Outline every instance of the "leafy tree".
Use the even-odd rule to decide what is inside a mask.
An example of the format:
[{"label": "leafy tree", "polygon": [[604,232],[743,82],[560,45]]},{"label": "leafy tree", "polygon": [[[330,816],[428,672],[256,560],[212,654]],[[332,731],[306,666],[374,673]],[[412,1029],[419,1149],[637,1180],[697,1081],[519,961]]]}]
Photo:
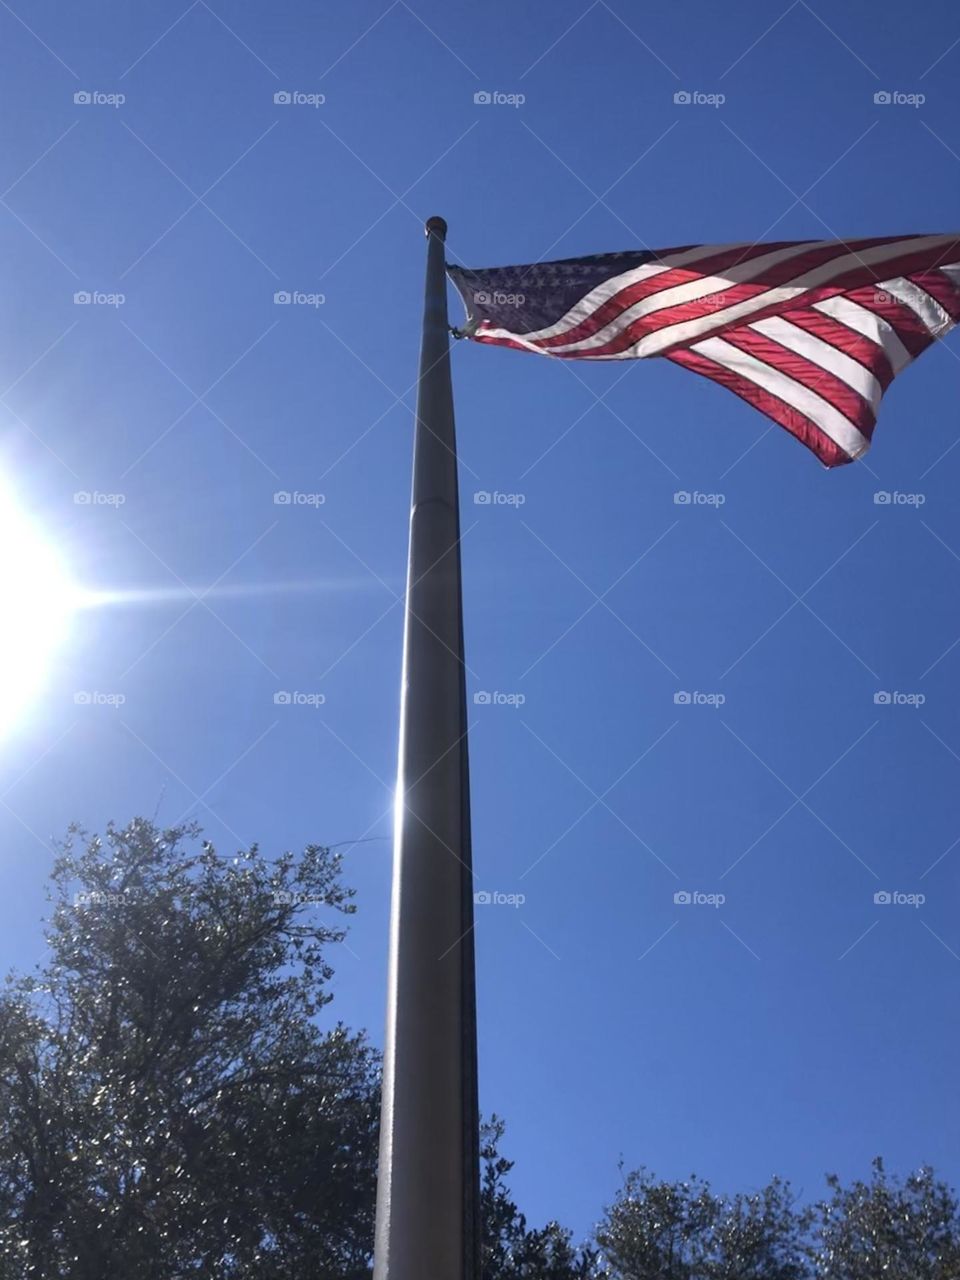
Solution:
[{"label": "leafy tree", "polygon": [[674,1183],[657,1181],[649,1171],[642,1169],[628,1175],[618,1199],[608,1209],[596,1236],[610,1275],[618,1280],[804,1280],[808,1274],[803,1256],[803,1216],[796,1213],[789,1186],[776,1179],[755,1195],[715,1196],[708,1184],[695,1177]]},{"label": "leafy tree", "polygon": [[589,1250],[579,1250],[571,1244],[571,1233],[554,1221],[540,1229],[528,1229],[525,1217],[518,1209],[506,1185],[506,1176],[514,1165],[499,1152],[505,1128],[503,1121],[495,1115],[483,1127],[481,1138],[481,1158],[482,1280],[589,1280],[595,1273],[596,1254]]},{"label": "leafy tree", "polygon": [[[344,937],[339,917],[354,910],[335,855],[320,846],[269,860],[255,847],[224,858],[192,826],[165,830],[138,819],[99,838],[72,829],[52,870],[49,960],[31,977],[10,977],[0,995],[0,1280],[369,1280],[372,1249],[379,1096],[379,1059],[362,1037],[328,1021],[329,948]],[[643,1168],[628,1175],[596,1234],[600,1253],[576,1246],[558,1222],[530,1229],[506,1185],[512,1163],[499,1153],[505,1126],[496,1116],[484,1129],[482,1148],[482,1280],[959,1280],[960,1208],[953,1192],[926,1167],[904,1179],[889,1178],[878,1158],[869,1183],[828,1178],[829,1197],[807,1209],[797,1208],[788,1184],[776,1178],[756,1194],[717,1195],[704,1180],[661,1182]]]},{"label": "leafy tree", "polygon": [[880,1158],[875,1159],[870,1182],[855,1181],[850,1187],[843,1187],[835,1175],[828,1178],[831,1197],[815,1206],[817,1234],[811,1253],[819,1280],[955,1280],[960,1274],[960,1212],[955,1194],[926,1167],[902,1180],[888,1176]]},{"label": "leafy tree", "polygon": [[378,1062],[363,1039],[338,1025],[321,1032],[314,1019],[330,1000],[325,947],[343,936],[330,918],[353,909],[331,852],[316,846],[269,861],[255,847],[225,859],[191,827],[162,831],[140,819],[121,830],[110,826],[102,839],[73,830],[53,869],[49,961],[34,978],[10,979],[0,1001],[0,1277],[46,1280],[171,1280],[199,1276],[216,1280],[341,1280],[368,1275],[376,1154]]}]

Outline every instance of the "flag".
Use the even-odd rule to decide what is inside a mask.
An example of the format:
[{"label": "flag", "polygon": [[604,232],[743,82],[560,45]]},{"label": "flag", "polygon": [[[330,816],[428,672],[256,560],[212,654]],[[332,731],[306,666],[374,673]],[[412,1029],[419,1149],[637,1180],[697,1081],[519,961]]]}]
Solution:
[{"label": "flag", "polygon": [[865,239],[692,246],[665,250],[614,253],[528,265],[474,270],[448,265],[448,273],[464,300],[468,319],[459,336],[566,359],[628,359],[661,356],[727,387],[794,435],[831,468],[859,458],[869,447],[882,394],[901,370],[960,320],[960,233]]}]

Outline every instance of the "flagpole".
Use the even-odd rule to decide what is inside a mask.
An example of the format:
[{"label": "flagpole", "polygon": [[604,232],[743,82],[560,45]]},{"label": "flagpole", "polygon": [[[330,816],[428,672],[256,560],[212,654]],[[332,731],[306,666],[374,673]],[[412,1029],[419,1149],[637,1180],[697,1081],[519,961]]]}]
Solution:
[{"label": "flagpole", "polygon": [[446,297],[444,219],[434,216],[426,222],[427,250],[425,298],[416,415],[401,697],[390,944],[375,1248],[374,1280],[479,1280],[479,1192],[473,903],[457,466]]}]

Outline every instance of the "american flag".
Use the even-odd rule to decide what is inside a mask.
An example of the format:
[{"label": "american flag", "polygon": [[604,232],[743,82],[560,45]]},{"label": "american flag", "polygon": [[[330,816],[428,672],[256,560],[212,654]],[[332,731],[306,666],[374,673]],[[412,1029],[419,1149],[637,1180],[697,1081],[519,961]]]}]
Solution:
[{"label": "american flag", "polygon": [[960,233],[867,239],[689,246],[659,251],[613,253],[530,265],[472,270],[449,265],[448,272],[464,300],[469,319],[460,334],[485,342],[567,359],[627,359],[660,356],[724,385],[792,433],[830,468],[857,459],[869,448],[882,394],[901,370],[960,320]]}]

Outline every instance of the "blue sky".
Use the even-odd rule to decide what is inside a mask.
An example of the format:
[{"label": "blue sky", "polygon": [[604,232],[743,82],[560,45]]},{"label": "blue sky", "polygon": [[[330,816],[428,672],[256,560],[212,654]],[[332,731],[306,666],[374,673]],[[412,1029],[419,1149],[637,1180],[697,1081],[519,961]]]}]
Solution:
[{"label": "blue sky", "polygon": [[[338,1016],[381,1037],[411,433],[426,215],[448,218],[450,258],[474,267],[643,246],[957,230],[960,183],[960,16],[944,1],[889,15],[872,3],[635,6],[621,0],[508,7],[374,0],[320,7],[300,0],[78,5],[2,4],[0,419],[3,479],[82,585],[113,600],[76,615],[37,694],[0,744],[0,933],[4,966],[36,964],[50,843],[74,819],[93,829],[141,812],[169,823],[193,814],[221,847],[343,842],[359,906],[336,976]],[[461,444],[469,691],[519,695],[470,706],[477,889],[524,896],[523,905],[478,908],[482,1108],[506,1116],[517,1194],[533,1221],[555,1216],[584,1233],[618,1186],[617,1159],[676,1177],[695,1170],[726,1189],[756,1186],[777,1171],[813,1195],[827,1170],[859,1175],[876,1152],[902,1170],[927,1160],[958,1181],[957,1018],[960,868],[958,397],[960,347],[951,335],[891,387],[866,461],[832,473],[737,398],[662,361],[570,366],[462,343],[452,352]],[[874,904],[880,891],[924,896],[923,905]],[[725,97],[718,106],[675,103],[682,91]],[[680,891],[725,897],[721,905],[674,903]],[[520,105],[474,103],[478,92],[524,96]],[[880,92],[924,96],[920,105],[874,103]],[[512,502],[474,503],[479,492],[515,495]],[[314,298],[276,306],[278,290]],[[310,695],[278,706],[277,691]]]}]

